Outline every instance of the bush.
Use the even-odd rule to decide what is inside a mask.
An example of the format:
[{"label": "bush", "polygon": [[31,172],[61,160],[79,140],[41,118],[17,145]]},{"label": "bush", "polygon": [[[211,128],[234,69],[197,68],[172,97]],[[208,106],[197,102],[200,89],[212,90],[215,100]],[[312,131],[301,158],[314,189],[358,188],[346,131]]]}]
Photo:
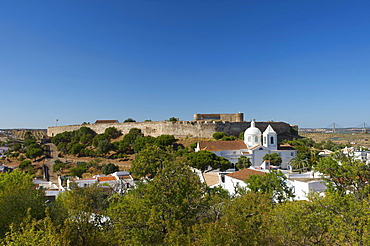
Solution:
[{"label": "bush", "polygon": [[21,170],[25,170],[30,166],[32,167],[31,161],[29,160],[24,160],[26,161],[22,161],[18,166]]},{"label": "bush", "polygon": [[70,171],[71,175],[77,177],[82,178],[82,174],[84,174],[87,170],[88,169],[82,166],[78,166],[78,167],[70,169]]},{"label": "bush", "polygon": [[119,167],[118,166],[111,163],[108,164],[103,166],[102,171],[102,173],[107,175],[115,172],[119,171]]},{"label": "bush", "polygon": [[226,133],[224,132],[217,132],[213,134],[213,138],[217,140],[219,140],[226,136]]}]

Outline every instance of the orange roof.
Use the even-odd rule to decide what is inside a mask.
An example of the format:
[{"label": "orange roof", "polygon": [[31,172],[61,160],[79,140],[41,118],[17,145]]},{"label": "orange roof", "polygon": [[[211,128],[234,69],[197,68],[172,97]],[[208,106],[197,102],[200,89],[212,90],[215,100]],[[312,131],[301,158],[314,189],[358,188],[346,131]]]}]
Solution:
[{"label": "orange roof", "polygon": [[256,145],[256,146],[249,148],[252,150],[254,150],[261,146],[262,145]]},{"label": "orange roof", "polygon": [[279,151],[280,150],[295,150],[291,145],[287,143],[284,143],[278,146]]},{"label": "orange roof", "polygon": [[244,142],[242,141],[200,141],[199,144],[199,146],[201,150],[214,151],[229,150],[233,150],[248,149],[248,148]]},{"label": "orange roof", "polygon": [[106,176],[104,177],[98,177],[98,180],[101,181],[113,181],[117,179],[113,176]]},{"label": "orange roof", "polygon": [[267,174],[264,172],[260,172],[262,171],[253,170],[248,168],[246,169],[242,169],[242,170],[227,174],[226,176],[227,176],[244,181],[247,179],[252,175],[259,175],[261,176]]}]

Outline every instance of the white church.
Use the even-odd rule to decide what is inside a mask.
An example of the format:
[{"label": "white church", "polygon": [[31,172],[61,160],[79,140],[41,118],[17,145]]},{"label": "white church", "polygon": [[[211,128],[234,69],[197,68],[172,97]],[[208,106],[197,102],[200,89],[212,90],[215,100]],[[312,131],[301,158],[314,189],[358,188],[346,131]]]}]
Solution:
[{"label": "white church", "polygon": [[253,167],[264,165],[263,157],[267,154],[277,153],[282,158],[282,162],[279,168],[284,169],[288,169],[290,160],[296,157],[297,151],[288,144],[283,144],[279,145],[277,141],[277,134],[269,124],[263,133],[255,125],[255,120],[252,120],[250,127],[245,130],[244,137],[244,141],[202,141],[198,142],[195,151],[206,150],[212,152],[221,157],[227,158],[232,164],[236,164],[239,157],[243,155],[249,158]]}]

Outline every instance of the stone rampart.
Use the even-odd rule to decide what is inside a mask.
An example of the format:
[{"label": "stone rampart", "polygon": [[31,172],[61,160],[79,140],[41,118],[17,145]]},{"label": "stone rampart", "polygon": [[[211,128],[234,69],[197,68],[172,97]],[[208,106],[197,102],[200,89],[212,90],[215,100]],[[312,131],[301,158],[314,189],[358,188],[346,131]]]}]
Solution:
[{"label": "stone rampart", "polygon": [[[207,121],[179,121],[175,122],[165,121],[158,121],[154,122],[132,122],[118,123],[96,124],[73,125],[49,127],[46,134],[50,137],[56,136],[56,134],[68,131],[78,130],[80,127],[85,126],[90,128],[99,134],[104,133],[105,129],[109,127],[114,127],[121,131],[123,134],[127,134],[131,128],[140,128],[145,136],[150,136],[157,137],[164,134],[173,135],[177,138],[186,137],[197,137],[212,138],[212,135],[216,132],[224,132],[228,135],[238,136],[240,132],[244,131],[250,126],[250,122],[237,122],[215,121],[211,122]],[[286,133],[290,133],[290,125],[283,122],[256,122],[256,126],[263,132],[269,124],[273,127],[277,134]]]}]

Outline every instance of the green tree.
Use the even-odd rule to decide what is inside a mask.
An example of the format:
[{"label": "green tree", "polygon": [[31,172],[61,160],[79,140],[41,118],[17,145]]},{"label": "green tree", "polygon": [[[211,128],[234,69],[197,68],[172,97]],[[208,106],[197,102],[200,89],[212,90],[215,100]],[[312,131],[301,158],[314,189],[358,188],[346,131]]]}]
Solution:
[{"label": "green tree", "polygon": [[172,117],[168,120],[171,122],[176,122],[177,120],[177,118],[173,117]]},{"label": "green tree", "polygon": [[251,193],[236,198],[222,206],[221,211],[222,216],[218,220],[208,223],[200,223],[194,226],[194,233],[191,237],[195,240],[194,245],[278,245],[274,243],[275,234],[271,234],[271,222],[273,218],[270,214],[270,212],[273,208],[271,201],[267,196],[259,194]]},{"label": "green tree", "polygon": [[156,138],[149,136],[144,136],[146,137],[141,137],[136,140],[134,144],[134,150],[137,154],[139,152],[150,145],[151,145],[155,144],[156,140]]},{"label": "green tree", "polygon": [[201,150],[201,151],[189,153],[187,156],[188,162],[190,166],[196,168],[200,170],[204,173],[206,170],[209,171],[218,169],[221,171],[225,171],[231,167],[231,163],[226,158],[217,156],[217,155],[209,151]]},{"label": "green tree", "polygon": [[22,147],[20,143],[15,143],[12,147],[13,151],[19,151],[21,148]]},{"label": "green tree", "polygon": [[53,214],[54,222],[62,225],[62,232],[65,238],[68,238],[72,244],[71,245],[112,245],[111,241],[106,241],[109,237],[112,228],[109,225],[105,212],[108,205],[108,196],[103,190],[95,186],[81,188],[77,186],[73,186],[71,190],[64,192],[58,196],[55,206],[53,208]]},{"label": "green tree", "polygon": [[279,166],[281,164],[282,160],[282,158],[276,153],[272,153],[270,154],[266,154],[263,158],[264,161],[269,160],[271,165],[275,166]]},{"label": "green tree", "polygon": [[130,149],[134,148],[134,145],[136,141],[140,138],[144,136],[140,129],[136,128],[131,128],[133,129],[130,129],[129,133],[124,136],[119,145],[121,145],[125,147],[126,149],[127,147]]},{"label": "green tree", "polygon": [[370,191],[370,187],[369,183],[370,177],[370,166],[364,163],[360,160],[356,160],[353,156],[346,155],[341,152],[336,152],[328,157],[321,158],[315,168],[319,172],[325,174],[324,179],[328,188],[327,191],[337,193],[343,196],[349,193],[359,200],[365,199],[369,199]]},{"label": "green tree", "polygon": [[98,144],[98,152],[101,154],[106,155],[111,150],[112,150],[114,145],[112,145],[108,139],[102,139],[104,140],[100,140]]},{"label": "green tree", "polygon": [[249,158],[245,156],[244,157],[243,155],[238,158],[238,162],[236,164],[236,168],[240,170],[243,169],[248,168],[253,165],[251,164],[253,163],[251,163]]},{"label": "green tree", "polygon": [[192,172],[189,168],[180,161],[168,162],[163,169],[159,170],[154,179],[144,184],[140,184],[126,195],[116,197],[117,201],[111,204],[109,211],[110,216],[114,222],[114,231],[116,236],[116,240],[120,242],[124,245],[187,245],[189,238],[189,229],[194,225],[199,222],[208,206],[207,205],[206,186],[200,182],[199,177]]},{"label": "green tree", "polygon": [[64,169],[66,168],[66,164],[64,163],[58,159],[54,161],[53,168],[53,172],[63,172],[63,168]]},{"label": "green tree", "polygon": [[33,168],[32,164],[30,160],[24,160],[26,161],[22,161],[18,166],[18,168],[22,170],[22,171],[26,170],[30,168]]},{"label": "green tree", "polygon": [[294,245],[344,245],[342,244],[336,244],[332,241],[333,237],[330,232],[330,228],[334,221],[333,222],[334,215],[328,210],[324,209],[315,202],[298,201],[276,204],[272,212],[273,218],[271,221],[271,233],[275,236],[276,244],[281,245],[293,246]]},{"label": "green tree", "polygon": [[115,139],[122,135],[121,131],[118,131],[117,128],[113,127],[108,127],[110,128],[106,128],[104,134],[105,134],[111,139]]},{"label": "green tree", "polygon": [[111,163],[108,164],[102,167],[102,173],[107,175],[115,172],[119,171],[119,167],[118,166]]},{"label": "green tree", "polygon": [[32,159],[36,159],[37,157],[41,157],[43,155],[44,151],[42,149],[38,148],[34,148],[30,149],[28,152],[27,150],[26,157]]},{"label": "green tree", "polygon": [[82,166],[78,166],[75,168],[70,169],[70,172],[72,176],[82,178],[82,174],[84,174],[87,170],[87,168]]},{"label": "green tree", "polygon": [[278,171],[271,170],[271,171],[262,176],[258,175],[252,175],[244,182],[247,184],[249,192],[267,194],[273,201],[277,202],[281,202],[286,201],[294,197],[292,190],[288,187],[286,182],[287,178],[281,171],[277,172]]},{"label": "green tree", "polygon": [[58,233],[59,226],[53,225],[50,217],[40,220],[33,219],[28,210],[27,216],[18,228],[13,225],[10,226],[10,230],[2,240],[0,243],[0,245],[29,245],[46,246],[50,246],[69,245],[71,242],[67,239]]},{"label": "green tree", "polygon": [[135,122],[137,121],[131,118],[129,118],[124,121],[125,122]]},{"label": "green tree", "polygon": [[162,149],[155,145],[151,145],[139,152],[136,156],[132,163],[130,171],[134,176],[139,177],[143,177],[147,175],[154,177],[159,170],[162,169],[167,161],[173,161],[175,158],[174,154]]},{"label": "green tree", "polygon": [[160,147],[164,148],[168,146],[173,145],[176,141],[176,140],[173,135],[162,135],[157,137],[155,143]]},{"label": "green tree", "polygon": [[216,132],[213,134],[213,138],[217,140],[219,140],[226,136],[226,133],[224,132]]},{"label": "green tree", "polygon": [[10,224],[13,224],[13,229],[16,230],[19,228],[21,223],[27,215],[27,211],[29,211],[29,215],[33,218],[40,219],[44,217],[45,201],[44,195],[42,191],[33,189],[34,185],[32,181],[33,177],[30,175],[20,171],[15,170],[12,172],[8,172],[0,174],[0,239],[4,236],[5,232],[9,230]]},{"label": "green tree", "polygon": [[102,134],[97,135],[93,138],[92,143],[92,145],[97,148],[98,148],[100,142],[104,140],[108,140],[108,141],[110,140],[108,135],[104,133]]}]

